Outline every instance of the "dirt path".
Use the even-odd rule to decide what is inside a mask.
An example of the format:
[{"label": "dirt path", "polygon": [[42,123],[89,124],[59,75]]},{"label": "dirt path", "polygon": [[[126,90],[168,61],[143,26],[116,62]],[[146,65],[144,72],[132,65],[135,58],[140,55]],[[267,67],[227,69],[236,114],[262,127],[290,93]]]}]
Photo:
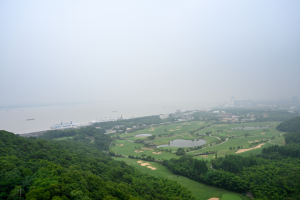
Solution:
[{"label": "dirt path", "polygon": [[[108,149],[110,148],[113,142],[113,140],[110,144]],[[107,150],[107,155],[108,153],[108,152]]]},{"label": "dirt path", "polygon": [[94,141],[94,137],[85,135],[87,139],[88,138],[92,138],[91,143],[95,142]]},{"label": "dirt path", "polygon": [[261,143],[263,144],[259,144],[258,146],[251,148],[245,149],[241,149],[234,153],[241,153],[255,149],[261,148],[261,146],[262,146],[266,143]]},{"label": "dirt path", "polygon": [[222,140],[218,137],[216,136],[211,136],[209,137],[214,137],[218,139],[218,140]]},{"label": "dirt path", "polygon": [[246,193],[247,197],[248,196],[252,199],[254,199],[254,197],[252,193],[248,191]]}]

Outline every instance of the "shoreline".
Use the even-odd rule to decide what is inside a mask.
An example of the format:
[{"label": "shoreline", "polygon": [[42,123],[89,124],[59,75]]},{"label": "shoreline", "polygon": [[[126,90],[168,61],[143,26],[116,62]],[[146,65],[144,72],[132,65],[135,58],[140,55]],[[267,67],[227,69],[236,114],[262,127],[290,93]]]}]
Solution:
[{"label": "shoreline", "polygon": [[20,134],[15,134],[23,137],[37,137],[41,135],[46,132],[54,130],[61,130],[72,129],[76,129],[84,127],[90,126],[92,125],[81,125],[83,126],[79,126],[75,128],[76,127],[68,128],[52,129],[51,129],[40,131],[33,132]]}]

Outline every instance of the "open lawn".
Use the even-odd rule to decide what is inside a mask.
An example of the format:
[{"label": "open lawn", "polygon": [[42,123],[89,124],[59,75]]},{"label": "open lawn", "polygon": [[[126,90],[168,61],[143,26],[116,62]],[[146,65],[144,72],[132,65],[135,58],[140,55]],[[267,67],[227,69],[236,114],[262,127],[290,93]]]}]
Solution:
[{"label": "open lawn", "polygon": [[[207,151],[217,151],[218,157],[223,157],[227,154],[232,154],[246,156],[253,154],[260,154],[262,149],[275,144],[284,145],[284,136],[278,137],[280,133],[274,129],[278,123],[272,122],[250,123],[240,123],[215,125],[206,128],[198,132],[198,135],[188,133],[190,130],[199,128],[203,125],[209,125],[202,122],[191,122],[185,123],[171,124],[138,131],[134,133],[120,135],[120,137],[125,137],[125,140],[115,140],[114,143],[110,149],[116,153],[128,156],[131,155],[135,156],[144,154],[147,156],[151,156],[157,159],[163,159],[180,158],[176,154],[172,152],[176,151],[179,147],[164,147],[159,149],[171,149],[171,152],[163,151],[158,150],[153,147],[143,147],[143,144],[131,142],[136,139],[134,135],[142,133],[148,133],[156,135],[155,139],[149,141],[156,143],[157,145],[164,144],[168,144],[169,141],[176,139],[185,139],[189,140],[198,138],[202,138],[207,141],[206,145],[202,146],[202,149],[192,150],[185,154],[190,155]],[[157,163],[145,161],[144,166],[137,162],[137,159],[122,158],[112,157],[117,160],[122,160],[138,169],[151,175],[172,179],[177,181],[192,191],[196,198],[202,200],[206,200],[213,197],[220,198],[220,200],[245,200],[250,198],[241,194],[230,192],[222,189],[211,187],[189,179],[185,177],[175,175],[165,167]],[[214,159],[215,154],[211,154],[209,155],[203,155],[195,156],[194,158],[209,160]],[[231,128],[244,127],[261,127],[260,129],[246,130],[231,130]],[[230,138],[226,142],[216,145],[215,142],[219,140],[222,136]],[[239,145],[243,149],[249,149],[251,150],[236,154]],[[212,132],[211,136],[203,136],[208,130]],[[162,136],[164,134],[174,132],[173,136]],[[269,125],[270,127],[265,130],[262,127]],[[259,145],[261,143],[261,148],[253,148]],[[162,135],[161,138],[157,135]],[[270,139],[274,137],[276,139]]]},{"label": "open lawn", "polygon": [[[217,132],[216,129],[220,126],[215,125],[211,128],[206,129],[213,132],[212,135],[213,136],[221,137],[220,133],[225,133],[229,136],[235,136],[231,139],[227,139],[229,140],[223,144],[210,146],[209,144],[204,146],[202,149],[189,152],[186,154],[192,154],[199,153],[207,151],[217,151],[218,157],[222,157],[228,154],[235,154],[239,145],[243,149],[249,149],[258,145],[252,145],[251,147],[251,142],[266,140],[262,146],[258,149],[254,149],[237,154],[245,157],[251,154],[260,154],[263,148],[276,144],[280,144],[282,145],[284,141],[284,137],[276,137],[280,134],[275,130],[276,124],[275,125],[271,122],[266,122],[262,123],[258,123],[236,124],[232,124],[228,125],[229,129],[236,127],[240,127],[245,126],[245,127],[256,126],[261,126],[272,125],[274,126],[269,128],[268,127],[269,131],[263,131],[262,129],[246,130],[223,130],[223,132]],[[198,158],[212,159],[215,155],[209,155],[205,157],[201,156],[195,156]],[[270,141],[270,144],[267,139],[271,139],[274,135],[275,139]],[[250,134],[245,137],[245,133]],[[235,148],[230,151],[230,147]]]},{"label": "open lawn", "polygon": [[[124,140],[115,140],[116,145],[111,145],[113,146],[109,149],[113,151],[113,152],[127,156],[131,155],[134,156],[141,156],[142,154],[146,154],[146,157],[149,156],[155,157],[157,159],[170,159],[174,157],[178,158],[180,157],[175,154],[174,154],[164,151],[157,151],[157,150],[153,148],[149,148],[143,147],[143,144],[137,143],[132,142]],[[156,152],[160,152],[160,154],[156,154]],[[137,147],[141,147],[140,149]]]},{"label": "open lawn", "polygon": [[56,138],[53,140],[60,140],[69,139],[73,139],[73,137],[62,137],[60,138]]},{"label": "open lawn", "polygon": [[[218,157],[222,157],[228,154],[236,154],[239,145],[243,149],[253,148],[259,144],[252,145],[253,142],[265,140],[265,144],[261,146],[261,148],[249,150],[237,155],[246,156],[253,154],[257,154],[261,153],[262,148],[277,144],[284,145],[284,137],[278,137],[279,133],[274,129],[278,123],[272,122],[244,123],[222,124],[216,124],[198,132],[199,135],[187,133],[188,130],[196,129],[204,125],[209,125],[198,121],[191,121],[193,122],[180,123],[165,125],[148,129],[141,130],[137,132],[128,134],[121,134],[120,137],[126,137],[126,140],[115,140],[115,143],[124,143],[124,146],[112,145],[111,150],[115,152],[126,156],[131,155],[135,156],[144,154],[149,155],[158,159],[169,159],[177,156],[172,152],[176,151],[179,147],[161,147],[158,149],[171,149],[171,152],[163,151],[159,151],[161,154],[152,153],[158,151],[153,147],[143,148],[143,144],[126,141],[129,140],[133,141],[137,139],[134,135],[142,133],[150,133],[157,136],[154,140],[150,140],[158,145],[167,144],[172,140],[181,139],[191,140],[203,137],[203,139],[207,141],[206,145],[202,146],[202,149],[196,150],[192,150],[186,154],[191,155],[207,151],[217,151]],[[269,125],[268,131],[263,128],[248,130],[231,130],[231,128],[242,127],[261,127]],[[232,137],[225,142],[217,145],[213,144],[222,136]],[[212,154],[205,156],[196,156],[196,158],[211,160],[216,155]],[[174,136],[164,136],[160,137],[157,135],[170,133],[170,129],[174,132]],[[203,136],[208,131],[212,131],[211,137]],[[276,138],[268,142],[273,136]],[[141,150],[137,148],[141,146]]]},{"label": "open lawn", "polygon": [[140,166],[142,165],[136,161],[140,161],[136,159],[123,158],[117,157],[112,157],[113,159],[126,162],[129,165],[133,166],[141,171],[149,174],[154,176],[166,178],[177,181],[184,186],[190,190],[196,198],[198,200],[206,200],[212,197],[216,197],[220,198],[224,194],[231,194],[239,197],[243,200],[250,200],[250,198],[245,196],[244,197],[240,194],[221,189],[213,187],[211,187],[206,185],[187,178],[183,176],[179,176],[175,175],[166,168],[166,167],[154,162],[142,161],[151,164],[149,165],[156,168],[156,170],[151,169],[146,166]]},{"label": "open lawn", "polygon": [[136,132],[132,133],[125,134],[125,133],[120,135],[120,137],[125,137],[129,139],[138,139],[134,137],[134,135],[143,133],[147,133],[158,136],[159,135],[167,134],[171,133],[178,134],[187,133],[192,130],[211,124],[212,123],[207,123],[199,121],[191,121],[189,122],[185,122],[172,124],[162,125],[157,127],[153,127],[149,129],[140,130]]},{"label": "open lawn", "polygon": [[240,197],[234,194],[223,194],[221,200],[242,200]]}]

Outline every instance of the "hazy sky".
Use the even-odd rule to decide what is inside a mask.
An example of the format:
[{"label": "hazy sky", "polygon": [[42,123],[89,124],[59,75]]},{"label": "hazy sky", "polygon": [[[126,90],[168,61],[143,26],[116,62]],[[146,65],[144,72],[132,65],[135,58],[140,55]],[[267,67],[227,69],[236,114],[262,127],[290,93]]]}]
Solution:
[{"label": "hazy sky", "polygon": [[288,98],[295,95],[300,99],[300,0],[283,0],[216,1],[212,0],[200,1],[137,1],[73,1],[15,1],[0,1],[0,106],[13,105],[38,104],[92,102],[123,101],[172,102],[186,102],[229,101],[231,95],[238,99],[277,99],[281,96]]}]

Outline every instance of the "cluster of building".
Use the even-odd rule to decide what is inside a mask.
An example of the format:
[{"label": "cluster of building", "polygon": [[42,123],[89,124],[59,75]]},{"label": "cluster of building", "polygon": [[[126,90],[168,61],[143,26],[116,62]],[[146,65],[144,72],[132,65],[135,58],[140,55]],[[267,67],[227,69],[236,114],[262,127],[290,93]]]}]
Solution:
[{"label": "cluster of building", "polygon": [[124,120],[123,119],[122,114],[121,117],[112,117],[114,118],[110,117],[100,118],[101,119],[96,118],[96,119],[91,121],[90,124],[92,124],[102,122],[118,121]]},{"label": "cluster of building", "polygon": [[[262,116],[260,116],[253,114],[249,114],[249,112],[246,116],[242,115],[233,115],[230,113],[226,113],[225,111],[221,111],[216,110],[212,111],[210,112],[217,115],[218,118],[219,116],[219,121],[222,122],[242,122],[253,121],[260,117]],[[269,117],[268,116],[268,114],[263,114],[262,117]]]},{"label": "cluster of building", "polygon": [[228,102],[218,106],[222,106],[226,108],[234,107],[247,108],[279,108],[283,107],[296,106],[297,108],[297,104],[299,107],[299,103],[297,97],[298,96],[291,96],[293,97],[289,100],[283,100],[282,98],[279,100],[264,100],[259,101],[245,100],[234,100],[236,99],[232,96],[229,103]]},{"label": "cluster of building", "polygon": [[76,121],[72,122],[72,121],[69,123],[65,123],[61,122],[61,124],[57,124],[50,127],[52,129],[63,129],[72,128],[76,128],[81,127],[81,126],[80,122]]}]

